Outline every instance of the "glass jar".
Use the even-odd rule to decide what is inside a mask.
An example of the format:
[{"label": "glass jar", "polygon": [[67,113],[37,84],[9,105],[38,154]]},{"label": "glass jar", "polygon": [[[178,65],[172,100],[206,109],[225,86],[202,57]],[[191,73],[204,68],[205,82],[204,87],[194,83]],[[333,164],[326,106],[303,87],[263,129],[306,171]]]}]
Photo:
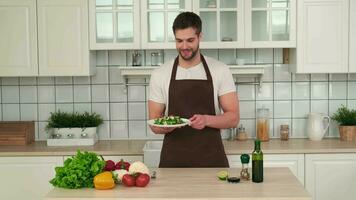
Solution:
[{"label": "glass jar", "polygon": [[257,132],[256,137],[261,141],[269,141],[269,109],[267,108],[259,108],[261,109],[257,109]]},{"label": "glass jar", "polygon": [[163,57],[161,52],[152,52],[151,55],[151,65],[154,66],[158,66],[162,64],[163,62]]},{"label": "glass jar", "polygon": [[280,126],[280,139],[283,140],[288,140],[289,138],[289,125],[285,124],[281,125]]}]

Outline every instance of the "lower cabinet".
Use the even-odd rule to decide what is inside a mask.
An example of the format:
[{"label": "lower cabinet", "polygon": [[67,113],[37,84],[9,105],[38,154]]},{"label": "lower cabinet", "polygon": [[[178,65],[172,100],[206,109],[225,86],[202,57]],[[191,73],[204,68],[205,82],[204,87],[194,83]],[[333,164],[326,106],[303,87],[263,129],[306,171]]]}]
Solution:
[{"label": "lower cabinet", "polygon": [[342,154],[306,154],[305,161],[306,162],[305,169],[305,187],[307,191],[311,194],[314,200],[336,200],[340,199],[345,200],[354,200],[356,196],[356,154],[351,154],[344,153]]},{"label": "lower cabinet", "polygon": [[63,164],[63,156],[42,156],[40,157],[0,157],[0,176],[2,181],[0,181],[0,186],[1,190],[0,195],[0,199],[13,200],[21,199],[32,200],[36,200],[43,199],[44,195],[48,193],[53,187],[48,181],[53,178],[55,174],[54,168],[59,165]]},{"label": "lower cabinet", "polygon": [[[288,167],[292,172],[298,179],[303,186],[304,184],[304,154],[264,154],[264,167]],[[228,158],[230,167],[236,167],[240,168],[241,166],[240,155],[229,155],[227,156]],[[252,163],[250,159],[250,161],[249,166],[250,168]]]}]

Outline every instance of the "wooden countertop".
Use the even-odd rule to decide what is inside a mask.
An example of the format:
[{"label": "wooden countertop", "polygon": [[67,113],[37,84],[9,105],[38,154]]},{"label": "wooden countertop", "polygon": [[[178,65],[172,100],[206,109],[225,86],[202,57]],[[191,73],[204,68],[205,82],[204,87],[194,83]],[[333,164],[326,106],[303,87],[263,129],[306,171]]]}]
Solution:
[{"label": "wooden countertop", "polygon": [[[143,148],[147,140],[109,140],[105,141],[101,140],[94,146],[52,147],[47,146],[45,141],[40,141],[24,146],[0,146],[0,156],[54,156],[75,155],[78,148],[79,150],[92,151],[102,155],[143,155]],[[273,154],[285,154],[308,153],[356,153],[356,141],[351,142],[341,141],[337,138],[332,139],[324,139],[321,141],[311,141],[307,139],[290,139],[287,141],[282,141],[278,139],[272,139],[268,142],[262,142],[262,149],[264,153]],[[223,142],[225,147],[226,154],[234,154],[251,153],[254,147],[254,140],[240,141],[228,141],[224,140]]]},{"label": "wooden countertop", "polygon": [[[46,195],[45,199],[50,200],[70,200],[97,199],[113,200],[114,199],[146,199],[150,200],[157,199],[218,199],[269,200],[273,199],[284,200],[311,200],[311,197],[288,168],[264,168],[264,182],[260,183],[254,183],[251,181],[242,181],[239,183],[229,183],[225,181],[221,181],[217,179],[216,174],[219,171],[224,169],[220,168],[163,168],[157,170],[157,178],[152,180],[149,185],[143,188],[135,187],[126,187],[122,185],[117,185],[113,190],[77,189],[69,189],[55,188]],[[231,175],[237,175],[241,169],[234,168],[227,169]]]}]

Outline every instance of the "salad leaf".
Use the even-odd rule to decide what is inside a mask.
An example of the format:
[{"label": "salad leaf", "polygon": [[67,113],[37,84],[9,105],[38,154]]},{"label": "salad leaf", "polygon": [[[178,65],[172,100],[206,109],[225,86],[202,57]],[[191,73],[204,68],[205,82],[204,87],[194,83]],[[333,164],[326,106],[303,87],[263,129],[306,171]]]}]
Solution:
[{"label": "salad leaf", "polygon": [[92,152],[83,152],[83,153],[78,150],[76,155],[72,157],[65,160],[63,167],[56,167],[55,170],[56,174],[54,178],[50,182],[53,186],[73,189],[86,187],[93,188],[94,186],[93,182],[94,176],[102,172],[105,165],[105,161],[101,159],[98,155]]}]

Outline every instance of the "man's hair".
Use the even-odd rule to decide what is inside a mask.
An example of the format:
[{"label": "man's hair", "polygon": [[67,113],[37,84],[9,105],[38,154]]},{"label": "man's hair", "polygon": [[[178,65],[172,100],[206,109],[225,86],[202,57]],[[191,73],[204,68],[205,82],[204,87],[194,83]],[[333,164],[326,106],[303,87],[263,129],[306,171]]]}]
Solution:
[{"label": "man's hair", "polygon": [[197,35],[198,34],[201,32],[202,26],[202,22],[199,16],[196,14],[192,12],[181,12],[175,19],[172,27],[174,35],[176,31],[177,30],[189,28],[191,27],[191,28],[195,29]]}]

